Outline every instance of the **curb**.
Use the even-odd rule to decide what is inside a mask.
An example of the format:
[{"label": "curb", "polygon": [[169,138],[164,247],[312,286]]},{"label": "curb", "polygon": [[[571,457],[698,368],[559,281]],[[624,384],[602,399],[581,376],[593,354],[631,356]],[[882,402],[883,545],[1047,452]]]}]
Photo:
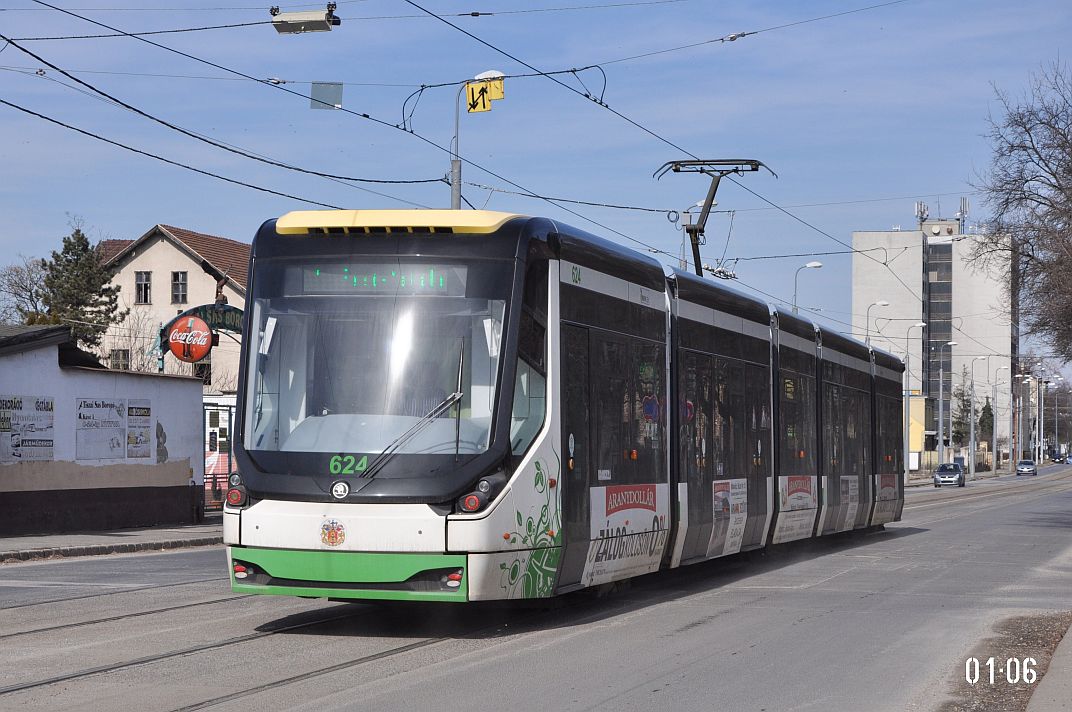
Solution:
[{"label": "curb", "polygon": [[1072,664],[1072,628],[1070,628],[1061,639],[1051,656],[1046,674],[1040,679],[1028,702],[1027,712],[1055,712],[1072,709],[1072,678],[1067,673]]},{"label": "curb", "polygon": [[16,562],[58,558],[160,550],[219,545],[223,543],[223,536],[189,539],[146,542],[44,548],[24,550],[0,551],[0,563]]}]

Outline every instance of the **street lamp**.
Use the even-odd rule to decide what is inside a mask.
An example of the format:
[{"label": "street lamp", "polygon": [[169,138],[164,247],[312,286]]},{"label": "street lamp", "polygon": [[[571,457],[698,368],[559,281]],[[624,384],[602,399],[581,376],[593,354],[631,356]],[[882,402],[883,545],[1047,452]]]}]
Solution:
[{"label": "street lamp", "polygon": [[910,471],[910,414],[911,400],[910,347],[909,341],[912,328],[923,328],[927,326],[926,322],[921,321],[908,327],[906,334],[905,373],[905,384],[903,404],[904,413],[903,440],[903,447],[904,483],[907,487]]},{"label": "street lamp", "polygon": [[[458,91],[456,99],[455,126],[452,144],[451,171],[451,210],[461,210],[461,166],[459,140],[460,112],[462,97],[465,92],[467,84],[462,84]],[[473,80],[482,81],[500,79],[505,76],[503,72],[496,70],[488,70],[475,76]]]},{"label": "street lamp", "polygon": [[[997,422],[996,411],[997,389],[998,384],[997,377],[997,373],[1003,370],[1009,370],[1009,366],[1000,366],[994,370],[994,381],[992,385],[992,398],[991,402],[992,414],[992,440],[990,448],[992,451],[992,471],[996,474],[1000,461],[1000,453],[997,444]],[[1011,448],[1011,443],[1012,433],[1010,429],[1009,437],[1010,451],[1010,462],[1012,461]],[[1010,395],[1010,410],[1012,406],[1012,399]]]},{"label": "street lamp", "polygon": [[889,302],[885,300],[879,300],[869,305],[866,312],[865,339],[865,343],[869,345],[870,309],[875,306],[884,307],[889,306]]},{"label": "street lamp", "polygon": [[986,360],[988,356],[977,356],[972,359],[971,370],[970,392],[969,396],[970,400],[970,408],[969,412],[970,422],[969,445],[969,472],[971,480],[975,480],[976,448],[976,426],[975,403],[974,399],[975,395],[975,390],[974,367],[976,362],[982,360]]},{"label": "street lamp", "polygon": [[939,464],[944,463],[944,444],[943,431],[944,409],[944,373],[944,360],[942,352],[944,348],[957,345],[957,341],[950,341],[939,347],[939,410],[937,427],[938,443],[938,456]]},{"label": "street lamp", "polygon": [[806,269],[818,269],[823,267],[823,263],[818,261],[812,261],[800,267],[796,271],[794,277],[794,281],[793,304],[792,311],[795,315],[798,311],[797,306],[797,278],[801,270]]},{"label": "street lamp", "polygon": [[1053,449],[1055,456],[1060,454],[1059,450],[1058,429],[1058,401],[1057,397],[1059,392],[1059,381],[1063,380],[1063,376],[1059,375],[1055,375],[1054,388],[1054,408],[1055,412],[1054,425],[1054,438]]}]

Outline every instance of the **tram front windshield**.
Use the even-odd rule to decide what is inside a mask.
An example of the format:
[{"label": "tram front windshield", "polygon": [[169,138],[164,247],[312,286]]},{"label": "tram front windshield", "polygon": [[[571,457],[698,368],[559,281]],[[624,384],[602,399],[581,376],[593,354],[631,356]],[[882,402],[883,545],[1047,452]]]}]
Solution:
[{"label": "tram front windshield", "polygon": [[245,414],[245,448],[251,452],[380,454],[475,455],[488,450],[496,398],[503,330],[513,263],[484,260],[432,262],[377,258],[375,262],[344,260],[300,263],[265,261],[255,266]]}]

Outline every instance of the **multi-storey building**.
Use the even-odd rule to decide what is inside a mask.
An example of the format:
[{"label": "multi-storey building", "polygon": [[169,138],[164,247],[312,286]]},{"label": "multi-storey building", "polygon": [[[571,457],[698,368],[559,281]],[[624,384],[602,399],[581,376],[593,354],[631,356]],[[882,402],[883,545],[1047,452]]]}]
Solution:
[{"label": "multi-storey building", "polygon": [[[991,399],[997,430],[998,448],[1007,452],[1012,421],[1012,367],[1018,348],[1018,330],[1008,282],[1008,270],[1003,265],[972,260],[979,235],[965,234],[961,220],[924,219],[915,230],[863,231],[853,232],[852,319],[854,336],[870,339],[877,346],[906,357],[908,364],[906,383],[910,408],[910,459],[918,462],[916,453],[937,450],[938,412],[944,415],[943,433],[949,438],[951,409],[957,409],[951,395],[956,388],[974,389],[977,416],[987,399]],[[992,433],[977,433],[977,440],[993,452]]]}]

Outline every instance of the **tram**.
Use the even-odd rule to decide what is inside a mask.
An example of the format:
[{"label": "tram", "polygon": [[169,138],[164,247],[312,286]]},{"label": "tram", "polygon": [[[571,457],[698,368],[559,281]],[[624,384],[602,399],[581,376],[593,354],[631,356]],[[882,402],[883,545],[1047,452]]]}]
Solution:
[{"label": "tram", "polygon": [[448,601],[541,598],[790,541],[873,527],[901,519],[902,361],[714,282],[664,267],[649,257],[550,219],[486,211],[295,211],[262,225],[253,243],[234,444],[238,470],[231,478],[222,519],[234,592],[345,599]]}]

